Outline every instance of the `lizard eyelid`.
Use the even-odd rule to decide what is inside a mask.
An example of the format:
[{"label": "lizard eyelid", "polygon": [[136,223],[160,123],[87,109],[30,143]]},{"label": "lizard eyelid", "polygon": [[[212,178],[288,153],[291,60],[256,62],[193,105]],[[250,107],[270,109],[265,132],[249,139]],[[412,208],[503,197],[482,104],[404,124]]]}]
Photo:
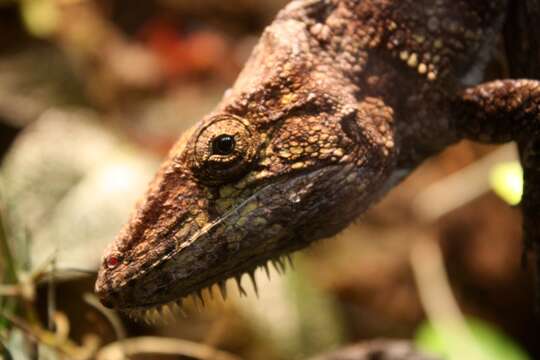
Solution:
[{"label": "lizard eyelid", "polygon": [[255,157],[256,152],[259,145],[259,138],[256,131],[247,120],[231,115],[221,115],[215,117],[199,130],[195,137],[192,167],[193,170],[201,182],[212,183],[221,183],[243,175],[247,170]]}]

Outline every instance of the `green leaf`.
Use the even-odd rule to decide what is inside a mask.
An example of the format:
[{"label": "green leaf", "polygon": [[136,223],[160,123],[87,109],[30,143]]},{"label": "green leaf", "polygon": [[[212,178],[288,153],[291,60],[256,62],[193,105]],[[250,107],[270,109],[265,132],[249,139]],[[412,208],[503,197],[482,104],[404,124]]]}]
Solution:
[{"label": "green leaf", "polygon": [[[496,328],[480,320],[467,318],[467,326],[469,331],[465,333],[458,331],[450,326],[433,325],[425,322],[417,331],[415,341],[418,347],[422,350],[442,357],[449,360],[474,359],[478,359],[479,354],[483,359],[496,360],[530,360],[530,358],[517,344]],[[472,334],[472,338],[468,338],[468,334]]]},{"label": "green leaf", "polygon": [[496,194],[511,205],[516,205],[520,202],[523,192],[523,171],[521,165],[517,162],[507,162],[498,164],[492,168],[489,179],[491,187]]}]

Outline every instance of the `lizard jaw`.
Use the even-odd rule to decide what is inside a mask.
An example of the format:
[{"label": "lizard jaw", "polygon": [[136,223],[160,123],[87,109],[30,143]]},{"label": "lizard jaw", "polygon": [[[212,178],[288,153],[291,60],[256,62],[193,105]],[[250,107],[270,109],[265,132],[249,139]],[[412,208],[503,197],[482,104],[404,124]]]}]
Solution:
[{"label": "lizard jaw", "polygon": [[206,306],[205,298],[202,293],[206,290],[210,299],[215,299],[214,294],[214,288],[220,294],[223,301],[227,301],[228,293],[226,282],[233,279],[236,283],[239,296],[248,296],[247,292],[242,284],[242,280],[245,274],[249,277],[253,290],[257,297],[259,296],[259,289],[255,275],[255,271],[259,269],[263,270],[268,280],[271,280],[270,271],[272,265],[278,274],[283,275],[286,271],[288,263],[290,269],[294,267],[291,253],[285,255],[281,255],[274,258],[265,260],[260,264],[246,268],[249,270],[241,269],[235,274],[224,279],[213,281],[209,281],[210,284],[201,286],[187,295],[182,296],[175,300],[164,303],[152,304],[123,309],[120,311],[133,320],[138,322],[143,321],[149,325],[168,322],[179,316],[188,317],[188,312],[186,308],[186,300],[191,299],[191,303],[197,308]]},{"label": "lizard jaw", "polygon": [[[217,220],[206,225],[182,241],[169,241],[170,244],[178,244],[175,250],[149,264],[125,265],[133,276],[123,276],[126,272],[107,273],[106,268],[101,272],[96,283],[96,289],[103,303],[136,316],[153,314],[165,304],[176,303],[193,293],[197,298],[202,289],[223,283],[230,278],[241,279],[244,274],[252,274],[254,270],[272,260],[305,247],[315,240],[331,236],[345,227],[355,215],[349,210],[353,205],[356,210],[362,209],[356,205],[363,202],[363,196],[371,196],[356,181],[372,181],[369,175],[355,170],[352,164],[326,166],[307,172],[303,172],[292,178],[283,178],[260,189]],[[351,198],[351,191],[362,191],[362,196]],[[348,206],[336,208],[336,204],[345,204],[352,201]],[[332,214],[332,222],[328,223],[328,214]],[[181,228],[177,234],[186,234]],[[274,263],[280,268],[281,260]],[[188,221],[184,226],[190,226]]]}]

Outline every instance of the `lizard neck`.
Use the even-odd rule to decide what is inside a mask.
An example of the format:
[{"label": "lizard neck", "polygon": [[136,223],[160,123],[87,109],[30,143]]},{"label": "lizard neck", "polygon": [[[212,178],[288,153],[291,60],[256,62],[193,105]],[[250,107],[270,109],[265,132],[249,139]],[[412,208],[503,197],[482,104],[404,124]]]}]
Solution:
[{"label": "lizard neck", "polygon": [[[492,48],[502,27],[507,0],[438,2],[411,0],[393,1],[371,0],[358,1],[335,0],[324,22],[337,36],[328,44],[328,51],[342,71],[357,87],[357,97],[360,101],[367,97],[379,98],[394,111],[395,142],[399,155],[396,166],[401,169],[411,169],[427,158],[461,139],[460,135],[453,131],[453,119],[449,118],[452,96],[465,86],[483,81],[485,67],[493,57]],[[440,139],[436,143],[433,138]]]}]

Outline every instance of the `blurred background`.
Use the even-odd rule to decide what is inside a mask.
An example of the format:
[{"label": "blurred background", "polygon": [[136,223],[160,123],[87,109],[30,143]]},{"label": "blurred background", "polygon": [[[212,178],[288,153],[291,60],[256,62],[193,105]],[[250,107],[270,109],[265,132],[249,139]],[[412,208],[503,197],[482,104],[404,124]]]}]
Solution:
[{"label": "blurred background", "polygon": [[[0,304],[0,359],[122,359],[122,350],[132,351],[132,359],[304,359],[362,340],[386,338],[408,339],[424,351],[449,359],[540,359],[539,327],[534,312],[533,272],[521,266],[521,219],[518,207],[522,177],[513,145],[498,148],[463,143],[430,160],[354,225],[335,238],[320,242],[294,256],[294,270],[288,264],[270,271],[271,282],[264,273],[257,273],[259,296],[248,290],[249,297],[240,298],[233,283],[228,301],[207,296],[204,309],[198,300],[187,303],[187,316],[163,323],[141,323],[102,308],[92,293],[95,273],[103,250],[119,230],[162,159],[181,133],[213,108],[242,67],[264,26],[268,24],[287,0],[145,0],[0,0],[0,155],[1,159]],[[503,51],[487,75],[497,77],[509,70]]]}]

